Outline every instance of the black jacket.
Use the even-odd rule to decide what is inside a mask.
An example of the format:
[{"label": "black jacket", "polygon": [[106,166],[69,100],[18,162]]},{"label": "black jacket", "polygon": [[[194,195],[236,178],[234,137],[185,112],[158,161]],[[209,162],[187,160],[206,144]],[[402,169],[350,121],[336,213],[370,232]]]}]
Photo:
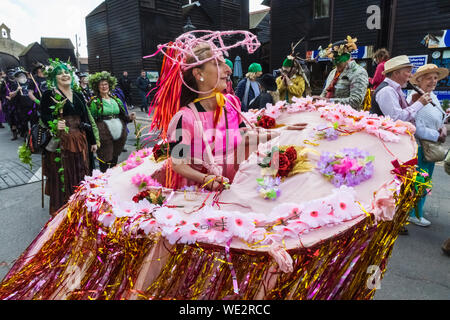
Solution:
[{"label": "black jacket", "polygon": [[136,84],[139,90],[146,93],[148,92],[150,86],[150,82],[148,78],[138,77]]}]

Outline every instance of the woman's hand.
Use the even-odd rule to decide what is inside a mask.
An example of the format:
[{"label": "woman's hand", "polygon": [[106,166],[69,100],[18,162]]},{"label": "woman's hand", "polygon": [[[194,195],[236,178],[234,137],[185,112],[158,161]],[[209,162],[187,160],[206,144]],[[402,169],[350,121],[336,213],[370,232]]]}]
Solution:
[{"label": "woman's hand", "polygon": [[420,97],[420,94],[416,92],[417,93],[414,93],[411,97],[411,103],[415,103]]},{"label": "woman's hand", "polygon": [[98,149],[98,146],[96,145],[92,145],[91,147],[91,151],[92,153],[96,153]]},{"label": "woman's hand", "polygon": [[430,103],[431,101],[432,103],[432,99],[429,93],[425,93],[417,100],[420,101],[424,106]]},{"label": "woman's hand", "polygon": [[441,127],[438,131],[440,134],[438,138],[438,142],[445,143],[447,135],[447,130],[445,125]]},{"label": "woman's hand", "polygon": [[204,179],[203,180],[202,186],[211,191],[217,191],[223,188],[224,187],[224,183],[229,183],[229,179],[225,177],[221,176],[209,175],[205,175]]},{"label": "woman's hand", "polygon": [[133,112],[129,114],[130,120],[132,121],[136,120],[136,114],[137,113]]},{"label": "woman's hand", "polygon": [[59,120],[57,125],[57,129],[62,131],[66,129],[66,124],[65,120]]}]

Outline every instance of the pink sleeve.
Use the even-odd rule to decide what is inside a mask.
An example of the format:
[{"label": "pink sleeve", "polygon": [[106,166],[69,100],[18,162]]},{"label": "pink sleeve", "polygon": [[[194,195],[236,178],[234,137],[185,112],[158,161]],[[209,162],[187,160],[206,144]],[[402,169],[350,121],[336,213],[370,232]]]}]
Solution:
[{"label": "pink sleeve", "polygon": [[[227,94],[226,97],[237,109],[238,110],[241,112],[241,103],[240,99],[236,96],[235,95]],[[232,106],[228,106],[227,110],[231,113],[236,115],[238,118],[238,126],[243,120],[239,114]]]},{"label": "pink sleeve", "polygon": [[377,66],[377,67],[373,78],[370,79],[370,83],[375,87],[377,87],[385,78],[385,77],[382,73],[384,70],[384,61]]},{"label": "pink sleeve", "polygon": [[167,134],[168,142],[175,143],[181,143],[187,145],[191,145],[194,134],[194,117],[192,113],[189,109],[184,108],[177,112],[171,120],[168,129]]}]

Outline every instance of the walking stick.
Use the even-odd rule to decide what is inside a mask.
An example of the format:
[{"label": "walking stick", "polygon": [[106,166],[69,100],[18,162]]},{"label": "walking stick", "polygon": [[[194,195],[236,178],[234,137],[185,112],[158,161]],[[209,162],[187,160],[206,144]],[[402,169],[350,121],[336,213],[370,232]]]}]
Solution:
[{"label": "walking stick", "polygon": [[44,207],[44,179],[43,168],[44,160],[44,156],[42,153],[41,158],[41,165],[42,163],[41,170],[41,205],[43,209]]}]

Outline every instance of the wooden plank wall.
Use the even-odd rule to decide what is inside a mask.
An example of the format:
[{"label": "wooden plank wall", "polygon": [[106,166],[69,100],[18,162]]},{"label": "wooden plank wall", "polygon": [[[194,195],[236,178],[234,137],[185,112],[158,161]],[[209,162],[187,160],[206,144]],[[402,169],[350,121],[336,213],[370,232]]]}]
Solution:
[{"label": "wooden plank wall", "polygon": [[291,43],[295,43],[305,36],[305,40],[295,49],[299,54],[304,57],[308,49],[315,49],[316,43],[308,44],[309,39],[319,36],[323,37],[329,34],[329,19],[322,19],[319,21],[313,21],[312,0],[273,0],[271,8],[271,32],[272,36],[271,49],[271,57],[270,61],[272,69],[277,69],[281,67],[283,61],[290,52]]},{"label": "wooden plank wall", "polygon": [[393,56],[402,54],[413,55],[428,54],[429,50],[420,43],[427,33],[439,30],[450,29],[450,1],[446,0],[399,0],[398,3],[395,27]]},{"label": "wooden plank wall", "polygon": [[[87,41],[88,51],[88,55],[89,73],[95,73],[104,70],[111,71],[111,63],[109,46],[107,18],[106,9],[86,18]],[[99,55],[99,59],[95,58]]]},{"label": "wooden plank wall", "polygon": [[48,54],[46,50],[36,42],[32,47],[26,54],[27,55],[21,56],[19,57],[20,61],[20,63],[26,70],[31,72],[32,67],[33,65],[36,61],[40,62],[44,64],[48,64],[49,55]]},{"label": "wooden plank wall", "polygon": [[54,59],[58,58],[62,61],[67,61],[70,59],[71,64],[75,67],[77,63],[74,51],[73,49],[47,49],[48,54],[50,58]]},{"label": "wooden plank wall", "polygon": [[339,0],[335,2],[334,10],[333,33],[332,38],[333,42],[345,39],[349,35],[358,39],[357,46],[375,45],[377,41],[378,33],[377,29],[369,30],[367,27],[367,20],[369,16],[366,12],[368,7],[371,5],[380,5],[380,0]]},{"label": "wooden plank wall", "polygon": [[133,0],[127,1],[119,0],[107,0],[107,17],[109,37],[109,42],[111,61],[111,73],[117,77],[121,77],[124,71],[128,71],[130,79],[138,76],[142,67],[142,59],[141,30],[139,18],[139,0]]},{"label": "wooden plank wall", "polygon": [[[160,44],[172,41],[182,33],[182,28],[184,25],[181,8],[180,1],[170,0],[156,0],[156,10],[141,8],[140,12],[142,39],[143,56],[150,55],[157,51],[157,45]],[[143,60],[143,65],[146,70],[159,71],[162,63],[162,53],[155,57]]]}]

